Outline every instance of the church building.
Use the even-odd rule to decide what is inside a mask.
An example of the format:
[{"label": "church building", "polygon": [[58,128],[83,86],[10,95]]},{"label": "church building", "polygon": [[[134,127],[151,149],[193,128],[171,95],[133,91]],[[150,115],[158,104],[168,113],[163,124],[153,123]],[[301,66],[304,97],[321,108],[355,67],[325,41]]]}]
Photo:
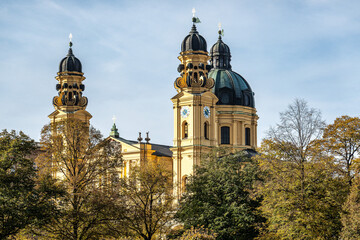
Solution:
[{"label": "church building", "polygon": [[[222,33],[220,29],[218,40],[208,51],[206,39],[198,33],[196,25],[197,18],[193,17],[191,30],[181,43],[180,62],[178,68],[179,76],[174,83],[174,96],[171,100],[173,104],[174,132],[173,146],[169,146],[152,143],[148,135],[143,139],[140,132],[138,139],[134,141],[122,138],[119,134],[115,122],[108,138],[121,144],[124,166],[122,170],[122,176],[128,175],[131,167],[144,161],[161,161],[172,171],[175,188],[175,193],[179,196],[183,190],[188,177],[192,174],[194,166],[199,165],[202,154],[207,153],[212,147],[225,146],[237,150],[245,150],[251,155],[255,153],[255,149],[257,145],[257,122],[258,118],[255,106],[254,93],[246,80],[239,74],[232,70],[230,48],[222,41]],[[56,111],[49,115],[52,124],[67,118],[76,118],[89,124],[92,115],[86,111],[88,100],[82,95],[85,88],[83,83],[85,79],[80,60],[74,56],[71,41],[69,51],[65,58],[61,60],[56,79],[59,83],[55,85],[59,95],[52,100]]]}]

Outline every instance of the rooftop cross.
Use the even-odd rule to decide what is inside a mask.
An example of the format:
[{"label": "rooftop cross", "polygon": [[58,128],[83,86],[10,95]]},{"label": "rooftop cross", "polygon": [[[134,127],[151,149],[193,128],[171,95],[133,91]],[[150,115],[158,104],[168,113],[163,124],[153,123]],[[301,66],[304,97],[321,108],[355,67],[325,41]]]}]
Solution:
[{"label": "rooftop cross", "polygon": [[114,124],[115,124],[116,118],[114,114],[112,118]]}]

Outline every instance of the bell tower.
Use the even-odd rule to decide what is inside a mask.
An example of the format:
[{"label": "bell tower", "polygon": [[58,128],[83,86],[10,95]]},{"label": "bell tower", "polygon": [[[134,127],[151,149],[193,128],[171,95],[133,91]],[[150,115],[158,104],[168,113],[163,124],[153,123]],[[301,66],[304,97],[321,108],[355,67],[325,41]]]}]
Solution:
[{"label": "bell tower", "polygon": [[[188,176],[192,174],[194,166],[200,164],[201,155],[208,152],[211,147],[216,145],[215,134],[215,105],[218,100],[215,94],[210,91],[214,84],[214,80],[208,77],[208,72],[212,67],[208,64],[209,58],[207,50],[207,45],[205,40],[198,32],[196,28],[196,23],[201,22],[194,15],[192,19],[193,25],[189,34],[186,36],[181,45],[181,52],[178,58],[181,62],[177,69],[181,76],[174,81],[174,86],[178,93],[172,98],[174,114],[174,145],[172,149],[173,155],[173,162],[174,182],[177,187],[177,197],[184,191],[184,187]],[[193,8],[193,14],[195,13]]]},{"label": "bell tower", "polygon": [[80,120],[88,124],[93,115],[86,111],[86,107],[88,103],[88,99],[82,95],[85,89],[85,85],[82,83],[85,79],[84,75],[82,71],[82,66],[80,60],[74,56],[72,48],[72,34],[69,35],[70,40],[68,53],[65,58],[62,59],[59,66],[59,71],[55,77],[58,82],[56,85],[56,89],[58,92],[58,96],[53,97],[53,104],[55,111],[48,116],[51,120],[51,124],[59,122],[70,118]]}]

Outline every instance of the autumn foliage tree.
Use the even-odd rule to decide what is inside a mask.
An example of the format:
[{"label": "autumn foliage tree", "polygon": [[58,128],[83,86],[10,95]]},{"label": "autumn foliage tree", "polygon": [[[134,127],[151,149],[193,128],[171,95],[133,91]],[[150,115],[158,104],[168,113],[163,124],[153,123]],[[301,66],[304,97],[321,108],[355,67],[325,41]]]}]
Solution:
[{"label": "autumn foliage tree", "polygon": [[295,100],[286,111],[280,114],[280,122],[276,127],[271,129],[267,138],[262,142],[259,159],[262,170],[266,173],[265,182],[259,189],[264,199],[260,208],[267,218],[267,222],[263,229],[260,239],[338,239],[341,228],[340,215],[342,205],[346,197],[347,191],[346,183],[340,178],[336,177],[337,169],[333,158],[316,145],[321,136],[325,125],[318,110],[310,108],[304,100]]},{"label": "autumn foliage tree", "polygon": [[356,176],[353,180],[353,183],[351,187],[351,190],[347,199],[344,205],[344,212],[342,215],[341,222],[342,220],[343,228],[341,234],[341,239],[347,240],[360,239],[360,176]]},{"label": "autumn foliage tree", "polygon": [[179,238],[179,240],[215,240],[217,235],[212,231],[203,227],[199,227],[197,228],[191,227],[191,228],[185,231]]},{"label": "autumn foliage tree", "polygon": [[116,206],[112,211],[117,213],[118,217],[107,226],[112,233],[117,233],[117,237],[125,236],[133,239],[138,238],[146,240],[159,239],[161,234],[167,231],[173,218],[175,207],[173,201],[174,199],[172,191],[172,173],[160,162],[153,161],[143,162],[139,165],[132,166],[129,176],[120,179],[118,186],[119,193]]},{"label": "autumn foliage tree", "polygon": [[342,116],[335,119],[334,123],[327,126],[324,131],[322,142],[324,149],[328,151],[331,156],[333,156],[341,174],[347,181],[350,186],[354,175],[354,163],[358,161],[360,146],[360,118],[356,117]]},{"label": "autumn foliage tree", "polygon": [[54,219],[42,228],[42,233],[49,239],[70,239],[74,240],[91,239],[99,238],[105,234],[103,226],[108,218],[109,207],[111,209],[115,194],[111,186],[111,179],[118,177],[118,171],[121,164],[120,147],[108,140],[104,140],[100,132],[91,126],[87,126],[84,122],[73,119],[69,119],[55,124],[43,126],[42,134],[41,145],[45,154],[41,156],[38,160],[41,171],[52,173],[62,184],[65,187],[66,193],[64,197],[57,199],[57,203],[60,210],[59,217]]}]

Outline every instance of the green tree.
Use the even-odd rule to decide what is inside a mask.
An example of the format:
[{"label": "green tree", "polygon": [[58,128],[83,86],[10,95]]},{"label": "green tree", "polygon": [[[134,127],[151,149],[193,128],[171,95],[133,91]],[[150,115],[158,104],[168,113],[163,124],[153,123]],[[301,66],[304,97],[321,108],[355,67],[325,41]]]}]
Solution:
[{"label": "green tree", "polygon": [[104,140],[100,132],[91,126],[89,127],[83,122],[73,119],[68,120],[52,125],[47,125],[43,127],[41,145],[43,149],[44,153],[39,160],[39,164],[42,172],[50,172],[65,186],[66,194],[62,197],[57,199],[57,203],[60,210],[59,217],[55,218],[43,227],[39,233],[44,235],[48,239],[69,239],[74,240],[97,239],[107,235],[104,227],[106,223],[111,217],[109,213],[117,195],[113,186],[113,181],[119,178],[118,173],[121,163],[121,156],[119,146],[109,140]]},{"label": "green tree", "polygon": [[233,154],[224,149],[214,149],[209,155],[202,159],[201,166],[196,166],[194,175],[190,177],[189,182],[186,186],[186,191],[180,203],[180,207],[176,215],[179,220],[185,224],[185,228],[189,228],[192,226],[203,226],[214,231],[217,235],[217,239],[253,239],[257,234],[257,227],[262,220],[258,208],[260,204],[260,200],[254,192],[254,186],[259,179],[260,172],[257,163],[240,152]]},{"label": "green tree", "polygon": [[173,219],[173,213],[175,209],[173,202],[174,198],[172,192],[172,176],[171,171],[167,170],[160,162],[152,161],[132,166],[129,176],[121,179],[118,186],[119,194],[117,208],[112,209],[119,214],[117,219],[108,225],[110,231],[118,234],[118,237],[125,236],[135,238],[140,238],[146,240],[157,239],[168,230],[170,223]]},{"label": "green tree", "polygon": [[306,102],[302,100],[296,100],[286,111],[280,114],[280,124],[270,130],[268,138],[262,142],[259,159],[262,170],[266,173],[264,184],[259,186],[259,192],[263,198],[261,209],[267,219],[266,225],[263,229],[260,239],[338,239],[341,226],[340,217],[341,207],[346,197],[347,189],[345,181],[337,176],[337,168],[332,157],[325,153],[317,141],[321,136],[324,123],[321,119],[321,113],[317,110],[309,108]]},{"label": "green tree", "polygon": [[53,197],[61,192],[56,187],[53,180],[48,176],[44,176],[40,180],[37,176],[37,170],[34,162],[36,146],[35,142],[22,132],[17,133],[13,130],[10,132],[3,130],[0,134],[0,239],[5,239],[17,233],[21,230],[30,225],[39,224],[43,224],[51,217],[51,213],[56,212],[56,209],[52,201]]},{"label": "green tree", "polygon": [[358,155],[360,148],[360,118],[356,117],[342,116],[335,119],[334,123],[327,126],[324,131],[322,142],[324,150],[328,151],[330,155],[334,156],[341,175],[346,179],[350,186],[352,181],[354,170],[354,164],[358,159]]}]

